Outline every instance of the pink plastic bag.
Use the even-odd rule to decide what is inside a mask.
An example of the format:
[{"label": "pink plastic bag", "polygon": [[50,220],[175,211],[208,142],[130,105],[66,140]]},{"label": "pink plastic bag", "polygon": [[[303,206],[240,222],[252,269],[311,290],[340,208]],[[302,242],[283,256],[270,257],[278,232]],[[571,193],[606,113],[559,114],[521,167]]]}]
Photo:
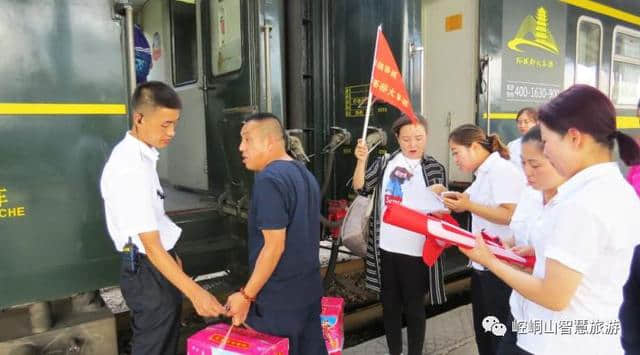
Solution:
[{"label": "pink plastic bag", "polygon": [[270,355],[288,355],[289,351],[289,342],[287,338],[282,338],[261,333],[252,330],[234,327],[223,349],[219,349],[220,345],[228,331],[229,325],[222,323],[207,327],[188,338],[187,343],[187,355],[225,355],[229,354]]},{"label": "pink plastic bag", "polygon": [[629,183],[633,186],[639,197],[640,195],[640,165],[633,165],[629,170],[627,175],[627,179]]},{"label": "pink plastic bag", "polygon": [[344,343],[344,301],[342,298],[334,297],[322,297],[322,304],[321,321],[323,333],[328,353],[334,355],[341,355]]}]

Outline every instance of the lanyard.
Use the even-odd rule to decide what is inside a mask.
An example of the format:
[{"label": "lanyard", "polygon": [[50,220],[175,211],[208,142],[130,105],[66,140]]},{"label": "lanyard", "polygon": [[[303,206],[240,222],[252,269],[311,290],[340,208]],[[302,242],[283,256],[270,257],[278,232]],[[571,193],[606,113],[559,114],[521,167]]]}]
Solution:
[{"label": "lanyard", "polygon": [[225,336],[218,347],[218,350],[223,350],[225,347],[227,343],[231,332],[234,326],[231,324]]},{"label": "lanyard", "polygon": [[[219,345],[216,350],[224,350],[229,339],[231,333],[235,325],[231,324],[226,334]],[[255,332],[255,330],[254,330],[245,323],[243,323],[242,326],[243,326],[247,329],[253,332]]]}]

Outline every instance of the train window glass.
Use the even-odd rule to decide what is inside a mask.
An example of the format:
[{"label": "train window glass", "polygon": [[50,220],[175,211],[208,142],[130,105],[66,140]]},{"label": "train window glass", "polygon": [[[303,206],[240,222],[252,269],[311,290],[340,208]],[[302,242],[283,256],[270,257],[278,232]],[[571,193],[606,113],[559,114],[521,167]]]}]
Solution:
[{"label": "train window glass", "polygon": [[241,7],[240,0],[210,0],[211,18],[210,17],[211,28],[211,42],[212,53],[211,62],[213,75],[221,75],[232,72],[241,68],[242,64],[242,42],[241,19]]},{"label": "train window glass", "polygon": [[621,26],[616,26],[614,33],[614,39],[611,76],[611,97],[613,102],[618,106],[635,107],[640,95],[640,32],[634,31]]},{"label": "train window glass", "polygon": [[616,56],[617,55],[634,58],[636,59],[640,59],[640,37],[633,36],[629,34],[623,33],[616,33],[615,52]]},{"label": "train window glass", "polygon": [[196,82],[197,80],[197,41],[196,18],[196,10],[195,1],[183,0],[171,0],[171,27],[173,51],[173,79],[175,87]]},{"label": "train window glass", "polygon": [[625,63],[614,61],[612,73],[613,77],[613,81],[612,98],[615,104],[620,105],[631,106],[635,105],[640,97],[640,65]]},{"label": "train window glass", "polygon": [[575,83],[587,84],[598,88],[601,62],[602,27],[600,23],[595,20],[584,17],[578,21],[577,48],[575,79]]}]

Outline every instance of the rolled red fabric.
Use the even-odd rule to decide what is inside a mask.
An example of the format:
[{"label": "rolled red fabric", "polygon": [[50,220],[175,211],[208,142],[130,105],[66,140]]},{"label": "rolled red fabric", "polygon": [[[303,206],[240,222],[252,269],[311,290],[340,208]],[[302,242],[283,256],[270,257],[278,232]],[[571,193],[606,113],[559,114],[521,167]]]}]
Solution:
[{"label": "rolled red fabric", "polygon": [[394,225],[426,236],[427,234],[427,226],[428,214],[423,213],[406,207],[396,203],[387,204],[387,207],[383,217],[383,221],[388,224]]},{"label": "rolled red fabric", "polygon": [[459,227],[458,223],[451,215],[445,214],[435,216],[423,213],[403,206],[399,204],[394,203],[388,205],[382,220],[386,223],[399,226],[408,230],[424,235],[426,239],[423,248],[423,253],[422,257],[425,264],[431,267],[434,265],[437,259],[449,244],[442,241],[435,240],[437,238],[430,237],[427,228],[427,219],[432,218],[444,221]]},{"label": "rolled red fabric", "polygon": [[[475,244],[475,236],[471,233],[443,220],[406,207],[399,204],[389,204],[383,217],[384,222],[390,224],[418,233],[425,235],[427,239],[423,248],[423,259],[427,264],[431,266],[444,249],[450,245],[454,245],[465,248],[473,248]],[[517,255],[510,250],[503,247],[500,240],[483,232],[483,237],[490,251],[497,257],[508,262],[520,264],[531,268],[535,262],[535,257],[524,257]],[[429,228],[434,229],[429,232]]]}]

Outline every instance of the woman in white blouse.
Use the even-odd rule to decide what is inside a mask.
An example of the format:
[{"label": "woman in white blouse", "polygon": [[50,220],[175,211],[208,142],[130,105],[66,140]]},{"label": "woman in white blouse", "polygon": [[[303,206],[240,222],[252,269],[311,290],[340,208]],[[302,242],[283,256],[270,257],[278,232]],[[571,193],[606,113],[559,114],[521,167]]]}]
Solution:
[{"label": "woman in white blouse", "polygon": [[417,122],[413,122],[404,114],[393,123],[392,128],[400,148],[392,154],[375,157],[367,169],[366,166],[369,152],[365,143],[360,139],[355,150],[357,161],[353,177],[353,187],[360,194],[366,196],[374,196],[374,206],[369,222],[369,237],[365,262],[365,279],[367,288],[379,293],[383,309],[383,322],[390,355],[402,354],[402,331],[404,314],[407,326],[407,347],[409,355],[422,354],[426,329],[424,302],[428,291],[431,305],[440,304],[446,301],[443,279],[444,272],[442,260],[438,259],[432,268],[425,265],[422,259],[422,253],[425,240],[424,235],[417,234],[386,223],[381,219],[389,203],[396,203],[425,212],[432,212],[444,209],[435,194],[431,192],[431,187],[446,185],[445,167],[425,152],[428,136],[428,125],[426,120],[417,114]]},{"label": "woman in white blouse", "polygon": [[[622,287],[628,276],[633,248],[640,240],[640,201],[634,194],[633,188],[626,182],[613,158],[614,142],[618,143],[621,158],[627,164],[637,164],[640,160],[640,149],[630,137],[616,130],[616,111],[609,99],[597,89],[586,85],[574,85],[546,104],[538,112],[544,146],[544,152],[558,172],[568,180],[558,188],[550,218],[544,220],[543,231],[548,233],[543,255],[536,255],[544,265],[544,275],[530,275],[496,259],[489,251],[480,237],[476,239],[476,248],[460,250],[470,258],[486,266],[531,303],[553,311],[534,315],[542,319],[531,319],[542,324],[542,331],[537,335],[535,354],[622,354],[618,313],[622,300]],[[531,333],[536,328],[528,326],[521,330]]]},{"label": "woman in white blouse", "polygon": [[[543,228],[548,225],[547,221],[551,218],[554,204],[553,198],[557,193],[557,189],[565,180],[550,163],[543,153],[543,146],[540,129],[537,125],[527,132],[522,138],[522,146],[521,155],[523,167],[529,186],[522,195],[512,216],[510,226],[514,233],[516,246],[513,250],[522,256],[537,255],[544,255],[544,249],[550,232]],[[524,333],[521,328],[525,328],[532,321],[546,317],[551,310],[540,306],[525,299],[515,290],[510,297],[510,308],[513,319],[505,324],[510,328],[516,328],[508,331],[500,344],[498,355],[523,355],[536,353],[537,335]],[[537,277],[544,277],[544,258],[537,258],[532,274]]]},{"label": "woman in white blouse", "polygon": [[[457,127],[450,135],[449,144],[454,160],[461,170],[474,173],[476,178],[469,188],[464,193],[452,192],[446,195],[444,202],[445,206],[455,212],[469,211],[472,215],[471,231],[476,234],[484,230],[492,236],[499,237],[504,244],[512,245],[513,233],[508,225],[525,184],[521,174],[509,161],[509,153],[496,134],[487,136],[480,127],[468,124]],[[472,306],[476,341],[480,355],[495,355],[501,338],[485,330],[484,319],[489,316],[497,318],[499,322],[504,323],[509,319],[508,301],[511,289],[480,264],[474,263],[471,280],[472,284]]]},{"label": "woman in white blouse", "polygon": [[525,107],[518,112],[516,118],[516,123],[517,129],[521,136],[508,143],[507,147],[508,147],[510,155],[510,160],[521,172],[523,168],[521,157],[521,148],[523,136],[532,128],[537,125],[538,113],[533,107]]}]

